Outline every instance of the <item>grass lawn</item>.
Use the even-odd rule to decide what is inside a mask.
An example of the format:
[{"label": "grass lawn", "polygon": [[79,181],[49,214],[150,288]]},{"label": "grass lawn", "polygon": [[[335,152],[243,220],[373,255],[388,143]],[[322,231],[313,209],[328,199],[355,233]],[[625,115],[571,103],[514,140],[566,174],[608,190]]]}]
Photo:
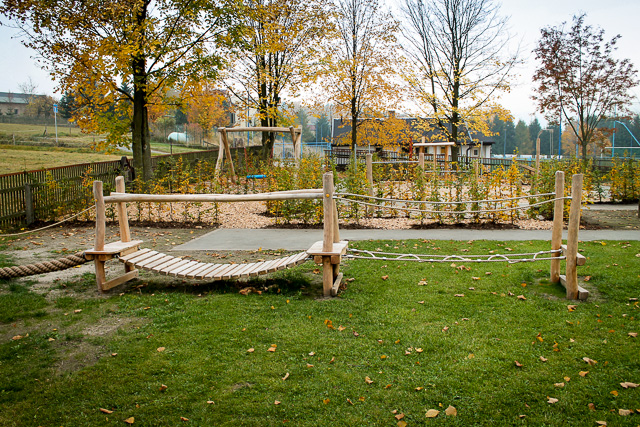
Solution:
[{"label": "grass lawn", "polygon": [[4,174],[23,171],[28,171],[76,164],[115,160],[119,160],[123,154],[109,154],[98,153],[88,148],[85,149],[54,147],[17,146],[7,145],[0,145],[0,174]]},{"label": "grass lawn", "polygon": [[[212,425],[379,426],[414,425],[489,426],[499,425],[594,426],[598,420],[620,427],[640,424],[640,412],[622,416],[620,410],[640,411],[640,388],[624,387],[620,383],[640,383],[639,330],[640,242],[585,242],[580,245],[588,261],[579,271],[592,295],[587,302],[567,302],[563,288],[547,283],[548,262],[509,264],[498,263],[476,264],[461,262],[438,264],[353,260],[342,263],[348,288],[336,299],[318,299],[320,281],[311,262],[263,283],[271,286],[271,291],[243,296],[234,288],[218,284],[160,286],[151,275],[106,296],[97,296],[92,274],[67,283],[55,283],[39,294],[16,282],[0,283],[0,426],[80,426],[125,425],[125,419],[137,426]],[[549,248],[547,242],[486,242],[400,241],[396,242],[359,242],[357,248],[404,252],[447,254],[533,252]],[[436,418],[426,418],[427,410],[438,410]]]}]

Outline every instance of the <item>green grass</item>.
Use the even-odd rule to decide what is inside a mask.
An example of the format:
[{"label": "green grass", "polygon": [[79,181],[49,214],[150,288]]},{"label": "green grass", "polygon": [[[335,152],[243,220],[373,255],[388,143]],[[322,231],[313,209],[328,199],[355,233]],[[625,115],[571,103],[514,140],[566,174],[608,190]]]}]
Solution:
[{"label": "green grass", "polygon": [[[161,285],[150,276],[119,293],[100,298],[92,288],[90,277],[81,278],[45,298],[11,284],[3,284],[1,297],[11,298],[1,308],[14,307],[11,318],[24,322],[17,327],[0,323],[0,396],[0,425],[86,426],[123,424],[125,418],[134,417],[136,426],[193,425],[397,426],[392,410],[403,414],[408,425],[486,426],[491,425],[596,425],[598,419],[613,425],[637,425],[639,414],[621,417],[617,409],[640,409],[640,389],[623,389],[619,382],[640,382],[639,342],[627,333],[638,332],[638,292],[640,281],[638,266],[639,243],[593,242],[580,244],[588,263],[579,270],[591,295],[587,302],[568,302],[561,287],[547,283],[548,263],[493,264],[447,263],[438,265],[356,260],[343,262],[344,278],[354,278],[338,299],[317,299],[318,280],[302,280],[300,272],[281,276],[270,292],[241,296],[231,287]],[[472,242],[359,242],[358,248],[449,254],[500,252],[533,252],[549,247],[545,242]],[[428,408],[442,411],[435,420],[424,418]],[[443,411],[450,405],[458,409],[457,417],[447,417]],[[308,262],[298,270],[311,272],[316,267]],[[598,361],[592,367],[582,357]],[[12,341],[12,333],[26,337]],[[558,399],[558,403],[546,403],[549,397]],[[564,381],[563,389],[553,385]]]}]

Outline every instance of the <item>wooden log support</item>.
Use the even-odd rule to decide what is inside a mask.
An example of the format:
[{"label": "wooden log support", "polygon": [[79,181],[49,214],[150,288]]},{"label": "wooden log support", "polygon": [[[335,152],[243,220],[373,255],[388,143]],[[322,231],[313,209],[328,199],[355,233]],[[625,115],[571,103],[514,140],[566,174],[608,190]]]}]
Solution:
[{"label": "wooden log support", "polygon": [[215,176],[217,177],[219,174],[223,165],[224,159],[224,148],[223,150],[224,145],[222,133],[222,129],[218,128],[219,142],[219,148],[218,155],[215,168]]},{"label": "wooden log support", "polygon": [[422,146],[418,154],[418,164],[421,170],[424,171],[425,163],[425,158]]},{"label": "wooden log support", "polygon": [[[120,240],[123,242],[127,242],[131,241],[131,239],[126,202],[118,202],[117,205],[118,218],[120,231]],[[125,184],[123,175],[116,177],[116,191],[119,193],[125,193]]]},{"label": "wooden log support", "polygon": [[334,239],[333,238],[334,225],[333,224],[334,219],[333,208],[334,203],[333,196],[334,189],[333,180],[333,175],[330,171],[323,175],[323,211],[324,215],[323,232],[323,252],[332,252]]},{"label": "wooden log support", "polygon": [[236,184],[236,175],[234,166],[233,161],[230,150],[230,145],[228,139],[227,133],[225,128],[222,133],[222,138],[224,143],[224,147],[225,155],[228,157],[229,165],[231,172],[231,179],[232,183]]},{"label": "wooden log support", "polygon": [[[551,250],[560,250],[562,243],[563,215],[564,207],[564,200],[562,199],[564,196],[564,171],[557,171],[555,175],[555,195],[552,230],[551,245]],[[550,280],[553,284],[559,282],[560,278],[560,260],[551,260],[550,271]]]},{"label": "wooden log support", "polygon": [[566,260],[566,295],[567,299],[578,299],[579,294],[577,272],[578,236],[579,231],[580,215],[582,196],[583,178],[583,174],[576,174],[572,176],[571,202],[568,229]]}]

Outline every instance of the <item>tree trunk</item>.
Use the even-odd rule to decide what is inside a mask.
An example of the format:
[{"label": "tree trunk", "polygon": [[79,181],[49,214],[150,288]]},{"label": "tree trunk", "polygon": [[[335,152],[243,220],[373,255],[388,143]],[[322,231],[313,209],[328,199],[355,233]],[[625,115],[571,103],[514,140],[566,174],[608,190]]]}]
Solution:
[{"label": "tree trunk", "polygon": [[147,97],[147,76],[145,71],[146,61],[143,57],[134,59],[134,81],[132,135],[132,146],[136,173],[145,181],[151,179],[152,175],[149,125],[148,120]]}]

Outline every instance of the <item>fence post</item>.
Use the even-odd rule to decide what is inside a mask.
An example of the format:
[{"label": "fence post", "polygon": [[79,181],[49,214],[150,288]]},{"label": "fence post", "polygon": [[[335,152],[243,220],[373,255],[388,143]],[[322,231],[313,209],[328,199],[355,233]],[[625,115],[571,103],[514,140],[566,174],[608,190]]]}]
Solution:
[{"label": "fence post", "polygon": [[[332,172],[328,172],[323,175],[323,202],[324,212],[323,245],[323,252],[328,253],[333,252],[334,234],[334,205],[333,194],[334,188]],[[323,292],[324,296],[330,296],[333,285],[333,278],[334,269],[331,262],[331,255],[322,255],[323,279]]]},{"label": "fence post", "polygon": [[24,184],[24,199],[25,203],[26,223],[28,227],[35,222],[35,215],[33,201],[33,189],[31,183]]},{"label": "fence post", "polygon": [[582,197],[583,174],[576,174],[572,176],[571,202],[568,229],[566,260],[566,295],[567,299],[578,299],[577,261],[578,243],[578,237],[580,218],[581,203]]},{"label": "fence post", "polygon": [[[553,218],[551,245],[551,250],[560,250],[562,243],[563,215],[564,207],[564,200],[562,199],[564,196],[564,171],[556,171],[555,178],[555,196]],[[557,283],[560,279],[560,259],[556,260],[551,260],[550,273],[550,281],[553,283]],[[553,255],[558,257],[558,254]]]},{"label": "fence post", "polygon": [[424,172],[424,168],[425,164],[424,165],[425,160],[424,153],[422,147],[421,147],[419,152],[418,159],[419,166]]}]

